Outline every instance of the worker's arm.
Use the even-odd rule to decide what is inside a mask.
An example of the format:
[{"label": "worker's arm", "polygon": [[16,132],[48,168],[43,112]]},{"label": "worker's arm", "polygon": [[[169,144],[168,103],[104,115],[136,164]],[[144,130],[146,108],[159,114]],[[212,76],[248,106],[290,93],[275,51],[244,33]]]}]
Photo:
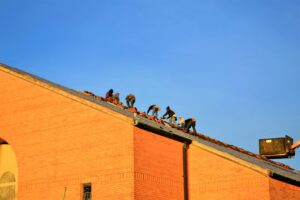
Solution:
[{"label": "worker's arm", "polygon": [[155,105],[152,105],[148,108],[147,113],[147,115],[150,111],[154,106]]},{"label": "worker's arm", "polygon": [[299,147],[300,145],[300,140],[298,140],[298,141],[294,143],[291,147],[291,149],[295,149]]},{"label": "worker's arm", "polygon": [[[161,119],[165,119],[165,118],[168,114],[168,112],[166,112],[161,118]],[[169,119],[169,116],[168,117]]]}]

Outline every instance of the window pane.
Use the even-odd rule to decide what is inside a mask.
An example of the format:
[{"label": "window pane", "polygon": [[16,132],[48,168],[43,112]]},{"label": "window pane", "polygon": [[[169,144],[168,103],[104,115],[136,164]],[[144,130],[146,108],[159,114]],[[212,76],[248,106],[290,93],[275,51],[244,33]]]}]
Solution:
[{"label": "window pane", "polygon": [[84,184],[83,187],[83,200],[91,200],[91,185],[89,182],[88,184]]}]

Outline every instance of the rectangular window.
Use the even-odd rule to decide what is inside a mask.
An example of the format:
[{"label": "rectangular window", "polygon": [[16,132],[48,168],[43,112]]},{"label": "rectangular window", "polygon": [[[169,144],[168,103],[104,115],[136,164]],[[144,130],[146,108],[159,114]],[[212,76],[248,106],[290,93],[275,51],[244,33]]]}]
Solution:
[{"label": "rectangular window", "polygon": [[87,183],[83,184],[83,200],[91,200],[91,195],[92,189],[91,191],[92,187],[91,189],[91,183]]}]

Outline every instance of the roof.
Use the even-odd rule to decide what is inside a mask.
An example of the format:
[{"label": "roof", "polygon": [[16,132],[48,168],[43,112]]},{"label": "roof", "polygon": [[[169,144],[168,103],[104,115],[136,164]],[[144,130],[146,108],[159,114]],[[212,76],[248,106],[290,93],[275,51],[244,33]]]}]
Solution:
[{"label": "roof", "polygon": [[258,168],[263,171],[267,175],[280,180],[300,186],[300,172],[282,163],[275,162],[257,154],[248,151],[233,145],[227,144],[209,137],[203,134],[198,133],[196,136],[186,133],[179,129],[173,128],[167,123],[152,116],[147,116],[144,112],[140,112],[135,109],[128,109],[120,103],[114,102],[107,102],[104,98],[87,91],[77,91],[60,85],[23,71],[0,63],[0,70],[11,74],[35,83],[40,82],[49,86],[60,90],[80,98],[107,108],[123,115],[133,120],[135,125],[159,134],[181,141],[196,143],[207,150],[214,152],[217,154],[232,160],[241,164],[248,165],[252,168]]}]

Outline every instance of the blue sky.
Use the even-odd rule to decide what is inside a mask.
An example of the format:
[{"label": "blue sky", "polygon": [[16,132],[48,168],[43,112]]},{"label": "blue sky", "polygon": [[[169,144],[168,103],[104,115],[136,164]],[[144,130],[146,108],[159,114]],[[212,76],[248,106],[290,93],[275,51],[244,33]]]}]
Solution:
[{"label": "blue sky", "polygon": [[[166,106],[170,106],[179,116],[197,118],[197,131],[230,144],[258,153],[258,139],[289,135],[296,140],[300,139],[300,24],[300,2],[296,0],[283,1],[277,0],[190,0],[183,1],[163,0],[86,0],[0,0],[0,24],[2,28],[0,34],[0,62],[26,71],[71,88],[81,90],[88,90],[103,96],[107,90],[111,88],[120,93],[123,100],[128,93],[134,93],[137,98],[136,107],[144,112],[154,102],[164,109],[158,114],[162,115]],[[300,149],[295,158],[279,160],[300,171]]]}]

